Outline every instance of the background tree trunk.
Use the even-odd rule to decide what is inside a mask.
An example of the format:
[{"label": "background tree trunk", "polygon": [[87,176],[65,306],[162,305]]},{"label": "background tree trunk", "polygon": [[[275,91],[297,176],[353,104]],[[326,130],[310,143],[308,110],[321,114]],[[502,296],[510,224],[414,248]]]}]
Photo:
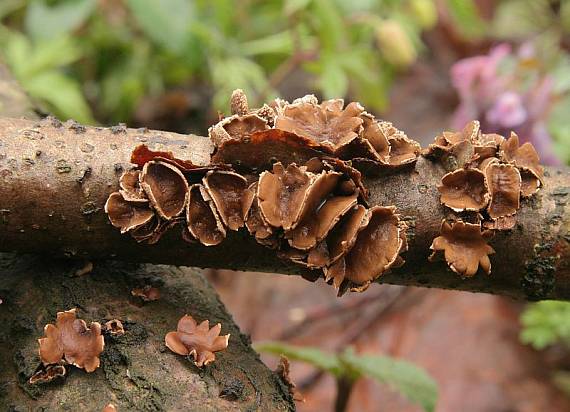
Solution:
[{"label": "background tree trunk", "polygon": [[[212,288],[199,271],[168,266],[145,265],[95,260],[93,272],[75,276],[88,262],[81,259],[61,259],[0,253],[0,409],[18,411],[39,410],[100,411],[111,401],[120,411],[139,410],[294,410],[294,404],[288,390],[276,375],[265,366],[250,346],[249,338],[241,333]],[[117,318],[123,322],[126,332],[122,337],[107,337],[100,368],[91,374],[69,366],[67,379],[43,385],[29,385],[27,381],[39,364],[37,338],[42,337],[44,324],[54,322],[57,311],[66,310],[77,307],[79,316],[87,321],[104,321]],[[228,350],[218,354],[216,362],[200,370],[188,359],[171,353],[164,345],[164,334],[176,328],[177,320],[187,312],[199,320],[209,319],[212,324],[222,322],[222,334],[231,333]],[[0,65],[0,115],[32,115],[31,106],[4,67]],[[162,296],[158,301],[143,303],[131,296],[131,289],[146,285],[160,286]],[[0,140],[0,151],[7,142],[5,135]],[[3,246],[7,239],[1,238],[0,242]]]}]

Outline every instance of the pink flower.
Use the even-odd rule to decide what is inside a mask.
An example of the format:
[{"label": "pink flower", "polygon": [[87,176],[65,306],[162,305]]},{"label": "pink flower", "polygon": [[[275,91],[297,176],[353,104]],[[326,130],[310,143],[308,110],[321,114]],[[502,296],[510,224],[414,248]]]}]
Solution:
[{"label": "pink flower", "polygon": [[511,91],[507,91],[498,96],[493,105],[490,109],[486,111],[486,120],[490,123],[495,124],[503,128],[515,128],[519,126],[527,120],[528,116],[520,95],[517,93]]}]

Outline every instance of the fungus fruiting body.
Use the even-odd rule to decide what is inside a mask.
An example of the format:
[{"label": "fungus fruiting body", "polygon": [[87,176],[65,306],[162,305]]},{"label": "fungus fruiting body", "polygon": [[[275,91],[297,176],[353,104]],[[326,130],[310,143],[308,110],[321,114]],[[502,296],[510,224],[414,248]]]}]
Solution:
[{"label": "fungus fruiting body", "polygon": [[488,255],[494,253],[494,250],[487,242],[492,235],[491,231],[481,230],[481,224],[475,224],[467,223],[460,221],[450,223],[444,220],[441,227],[441,235],[433,240],[431,247],[433,254],[429,257],[432,261],[435,259],[437,252],[442,251],[449,266],[453,271],[464,277],[471,277],[475,275],[480,267],[487,274],[491,274],[491,263]]},{"label": "fungus fruiting body", "polygon": [[48,383],[54,380],[59,378],[63,378],[66,374],[66,368],[62,365],[54,364],[40,367],[38,371],[36,372],[29,378],[28,383],[32,385]]},{"label": "fungus fruiting body", "polygon": [[489,201],[489,195],[484,173],[477,169],[459,169],[443,176],[441,184],[438,188],[441,195],[441,203],[456,211],[478,211],[484,209],[487,205]]},{"label": "fungus fruiting body", "polygon": [[[391,175],[407,168],[413,168],[420,153],[420,145],[391,123],[377,119],[356,102],[345,104],[342,99],[320,101],[311,94],[290,103],[279,98],[259,108],[251,108],[243,91],[235,90],[230,101],[231,115],[221,119],[208,130],[213,147],[209,164],[196,165],[169,152],[152,151],[142,144],[134,149],[130,161],[138,167],[121,176],[118,191],[110,194],[105,208],[112,225],[129,234],[138,242],[156,243],[171,227],[182,226],[181,238],[195,247],[220,245],[232,231],[248,234],[259,244],[271,249],[277,256],[303,268],[313,279],[317,273],[340,290],[339,294],[348,289],[361,291],[385,273],[404,264],[401,254],[407,250],[407,226],[401,221],[396,207],[389,205],[368,205],[368,192],[362,176],[367,173]],[[478,121],[472,121],[459,132],[443,132],[423,154],[432,160],[441,162],[445,171],[438,189],[442,205],[470,222],[477,221],[478,236],[472,222],[442,225],[442,234],[434,240],[433,250],[442,250],[451,268],[465,277],[472,276],[474,265],[469,256],[479,256],[477,265],[489,272],[488,255],[493,249],[482,245],[494,230],[508,230],[514,227],[521,197],[534,196],[541,186],[543,173],[532,145],[520,145],[515,134],[508,139],[496,134],[482,134]],[[458,244],[468,244],[466,232],[477,238],[475,250],[457,257]]]},{"label": "fungus fruiting body", "polygon": [[147,206],[139,206],[137,202],[133,203],[129,202],[123,198],[122,194],[118,192],[113,192],[107,200],[104,208],[113,226],[120,228],[122,234],[129,231],[134,230],[148,223],[153,218],[154,214]]},{"label": "fungus fruiting body", "polygon": [[150,161],[145,164],[140,175],[140,184],[150,201],[159,216],[166,220],[170,220],[182,213],[185,207],[186,197],[188,190],[188,182],[180,170],[176,167],[165,162],[157,161]]},{"label": "fungus fruiting body", "polygon": [[40,359],[44,365],[57,364],[64,361],[65,362],[84,369],[88,372],[92,372],[99,367],[100,361],[99,356],[103,350],[104,346],[104,339],[101,333],[101,325],[97,322],[92,322],[88,328],[85,321],[81,319],[77,319],[75,308],[71,310],[57,313],[57,317],[56,324],[47,324],[44,329],[45,337],[38,340],[39,346]]},{"label": "fungus fruiting body", "polygon": [[473,216],[480,223],[442,223],[441,235],[434,240],[432,246],[433,252],[442,250],[449,266],[463,277],[473,276],[480,265],[484,272],[490,273],[491,267],[488,255],[494,250],[485,243],[491,236],[493,230],[512,230],[516,224],[516,216],[521,204],[521,199],[536,195],[542,184],[543,170],[539,163],[538,153],[530,143],[526,143],[519,147],[519,138],[513,132],[507,140],[502,135],[481,133],[479,122],[471,121],[459,132],[444,132],[423,152],[424,156],[441,163],[447,171],[438,187],[441,203],[458,213],[479,212]]},{"label": "fungus fruiting body", "polygon": [[213,246],[222,242],[226,235],[226,231],[221,221],[211,198],[204,187],[199,184],[191,185],[188,195],[186,218],[187,225],[189,233],[202,244],[206,246]]},{"label": "fungus fruiting body", "polygon": [[406,247],[405,237],[402,232],[407,228],[404,223],[400,221],[394,207],[383,207],[375,206],[369,210],[368,224],[358,233],[351,249],[333,265],[326,270],[326,277],[338,284],[346,280],[357,286],[365,287],[397,263],[400,253],[404,251]]},{"label": "fungus fruiting body", "polygon": [[201,367],[215,361],[216,358],[215,353],[223,350],[227,348],[230,336],[229,334],[220,336],[221,328],[220,322],[210,329],[209,325],[209,321],[205,320],[198,324],[191,315],[185,315],[179,321],[177,327],[177,331],[168,332],[165,337],[165,344],[174,353],[184,356],[192,356],[197,367]]}]

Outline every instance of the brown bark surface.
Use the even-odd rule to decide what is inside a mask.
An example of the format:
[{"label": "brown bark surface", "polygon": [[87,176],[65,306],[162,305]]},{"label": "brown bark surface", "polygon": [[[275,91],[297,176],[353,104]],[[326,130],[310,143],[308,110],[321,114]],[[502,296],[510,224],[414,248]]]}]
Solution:
[{"label": "brown bark surface", "polygon": [[[84,127],[71,122],[64,124],[49,119],[38,121],[3,119],[0,124],[0,250],[95,258],[114,258],[131,261],[284,273],[300,273],[301,269],[282,262],[270,251],[257,244],[246,232],[232,233],[220,246],[208,247],[188,244],[182,241],[177,230],[171,231],[154,246],[140,245],[111,226],[103,210],[104,203],[109,194],[116,189],[118,178],[123,171],[131,167],[129,161],[132,148],[143,142],[155,150],[168,150],[197,164],[207,164],[212,147],[210,141],[204,137],[121,127],[106,129]],[[415,167],[384,176],[367,178],[366,183],[371,192],[370,205],[395,205],[408,225],[409,250],[404,255],[407,264],[380,278],[382,282],[495,293],[531,300],[549,298],[570,299],[569,244],[570,215],[567,204],[570,193],[570,176],[565,169],[547,169],[544,187],[536,197],[524,202],[518,214],[518,223],[512,231],[498,233],[490,243],[497,252],[491,258],[493,268],[491,276],[478,275],[465,281],[447,268],[445,262],[428,263],[430,242],[438,235],[441,221],[448,213],[440,203],[436,186],[445,172],[441,165],[420,157]]]}]

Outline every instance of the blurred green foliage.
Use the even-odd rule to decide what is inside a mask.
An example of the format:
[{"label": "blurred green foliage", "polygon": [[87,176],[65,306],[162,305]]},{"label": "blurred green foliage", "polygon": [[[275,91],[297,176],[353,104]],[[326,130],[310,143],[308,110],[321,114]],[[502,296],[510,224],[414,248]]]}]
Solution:
[{"label": "blurred green foliage", "polygon": [[543,349],[551,345],[560,343],[565,345],[570,349],[570,303],[558,301],[544,301],[529,305],[521,317],[523,329],[521,333],[521,339],[523,343],[531,344],[535,349]]},{"label": "blurred green foliage", "polygon": [[[438,17],[433,0],[281,0],[269,2],[258,0],[4,0],[0,4],[0,44],[3,56],[24,88],[50,111],[63,118],[71,117],[83,122],[128,120],[143,96],[158,95],[169,88],[179,86],[207,85],[213,92],[213,109],[223,109],[232,90],[239,87],[245,90],[255,104],[276,94],[276,90],[285,75],[298,68],[311,74],[312,88],[326,98],[350,95],[376,110],[386,107],[389,86],[398,68],[412,64],[422,47],[420,31],[433,27]],[[398,36],[398,42],[389,41],[392,35]]]},{"label": "blurred green foliage", "polygon": [[408,362],[384,356],[357,354],[350,347],[338,354],[329,353],[313,347],[306,347],[294,346],[278,342],[266,342],[253,345],[257,351],[287,356],[287,358],[307,363],[321,370],[332,374],[335,378],[354,382],[363,377],[371,378],[381,384],[386,384],[398,391],[409,400],[420,405],[426,412],[434,412],[438,395],[437,384],[424,370]]}]

